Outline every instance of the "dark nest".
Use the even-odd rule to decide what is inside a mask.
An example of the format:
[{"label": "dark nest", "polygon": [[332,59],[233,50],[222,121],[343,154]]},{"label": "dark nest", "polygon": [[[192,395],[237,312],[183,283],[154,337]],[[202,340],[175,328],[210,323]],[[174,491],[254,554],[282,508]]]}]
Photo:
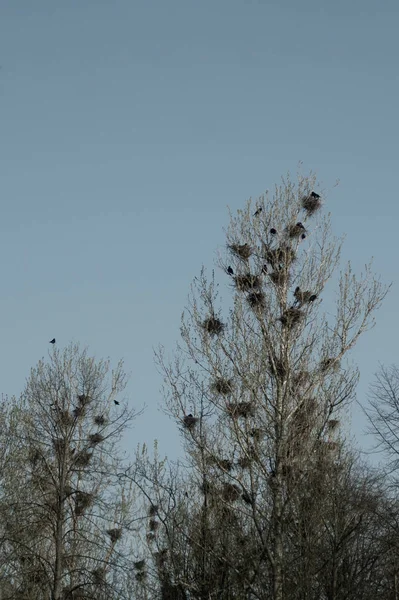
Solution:
[{"label": "dark nest", "polygon": [[282,266],[290,266],[295,259],[296,255],[295,250],[289,245],[284,245],[272,250],[268,246],[264,246],[264,257],[267,261],[274,269],[278,269]]},{"label": "dark nest", "polygon": [[335,358],[327,358],[320,362],[320,368],[322,372],[326,372],[330,370],[331,370],[335,372],[339,371],[340,365],[339,361]]},{"label": "dark nest", "polygon": [[101,426],[105,425],[106,421],[105,417],[102,415],[98,415],[94,417],[94,423],[97,425]]},{"label": "dark nest", "polygon": [[306,228],[299,222],[294,225],[287,227],[287,232],[290,238],[292,239],[300,237],[303,233],[306,233]]},{"label": "dark nest", "polygon": [[233,467],[233,463],[231,460],[227,459],[220,459],[218,462],[219,467],[224,470],[229,472],[230,471],[231,471]]},{"label": "dark nest", "polygon": [[185,416],[183,420],[183,424],[186,429],[190,430],[194,429],[199,419],[196,417],[195,417],[190,413],[190,414]]},{"label": "dark nest", "polygon": [[211,390],[216,393],[223,395],[229,395],[233,390],[233,385],[232,380],[227,379],[223,378],[217,378],[211,385]]},{"label": "dark nest", "polygon": [[147,572],[143,571],[139,571],[135,574],[135,578],[139,583],[144,581],[147,577]]},{"label": "dark nest", "polygon": [[242,417],[246,418],[252,416],[254,412],[254,405],[250,402],[240,402],[238,403],[229,403],[227,406],[227,411],[233,418]]},{"label": "dark nest", "polygon": [[154,519],[150,519],[149,522],[149,529],[152,533],[153,532],[157,531],[160,525],[160,523]]},{"label": "dark nest", "polygon": [[78,491],[75,496],[75,516],[81,516],[85,511],[88,508],[92,505],[94,498],[93,494],[85,492]]},{"label": "dark nest", "polygon": [[96,568],[91,572],[93,579],[95,585],[101,585],[104,583],[105,579],[105,572],[103,568]]},{"label": "dark nest", "polygon": [[256,291],[249,293],[246,299],[248,303],[252,309],[264,309],[266,306],[266,298],[265,294],[261,291]]},{"label": "dark nest", "polygon": [[75,418],[77,418],[81,417],[85,415],[85,407],[81,405],[79,406],[74,408],[74,409],[72,412]]},{"label": "dark nest", "polygon": [[122,529],[120,528],[114,528],[106,531],[107,534],[110,538],[112,543],[114,543],[119,540],[122,536]]},{"label": "dark nest", "polygon": [[78,395],[78,400],[81,406],[86,406],[91,400],[89,396],[85,394],[80,394],[82,395]]},{"label": "dark nest", "polygon": [[53,444],[54,450],[58,453],[56,454],[61,454],[65,451],[66,445],[66,440],[62,438],[53,438],[52,442]]},{"label": "dark nest", "polygon": [[225,483],[223,487],[222,493],[223,497],[224,500],[230,502],[235,501],[239,498],[241,494],[240,489],[237,485],[228,483]]},{"label": "dark nest", "polygon": [[79,467],[84,467],[88,465],[92,457],[92,453],[87,451],[88,450],[83,450],[77,454],[74,461],[74,464]]},{"label": "dark nest", "polygon": [[303,197],[301,201],[302,206],[309,216],[313,215],[316,211],[320,209],[322,205],[319,195],[313,192],[309,195]]},{"label": "dark nest", "polygon": [[265,433],[262,429],[256,428],[254,428],[250,430],[250,435],[254,440],[259,441],[264,437]]},{"label": "dark nest", "polygon": [[69,411],[65,410],[60,410],[58,414],[59,414],[59,418],[61,423],[65,426],[69,426],[73,424],[74,420],[73,416]]},{"label": "dark nest", "polygon": [[287,369],[283,362],[275,357],[274,361],[270,356],[269,359],[270,370],[273,375],[277,376],[281,379],[285,379],[287,375]]},{"label": "dark nest", "polygon": [[245,469],[250,467],[252,462],[250,458],[245,456],[243,456],[238,459],[237,463],[240,468]]},{"label": "dark nest", "polygon": [[152,503],[148,510],[148,514],[150,517],[154,517],[155,516],[158,514],[159,506]]},{"label": "dark nest", "polygon": [[305,386],[309,381],[310,375],[311,374],[307,371],[302,370],[293,375],[292,379],[293,383],[294,386],[298,388]]},{"label": "dark nest", "polygon": [[167,554],[168,552],[166,548],[162,549],[163,550],[158,551],[153,554],[155,562],[157,566],[157,567],[162,569],[165,565],[167,558]]},{"label": "dark nest", "polygon": [[330,431],[334,431],[339,425],[340,421],[336,419],[332,419],[327,422],[327,426]]},{"label": "dark nest", "polygon": [[212,316],[207,318],[206,318],[202,324],[202,327],[211,335],[217,335],[221,334],[224,330],[225,329],[225,325],[219,318]]},{"label": "dark nest", "polygon": [[90,435],[89,436],[89,441],[91,445],[96,445],[102,442],[105,438],[98,432],[95,433]]},{"label": "dark nest", "polygon": [[234,277],[236,288],[240,291],[249,291],[260,288],[261,284],[261,278],[257,275],[249,273],[245,273],[247,274],[238,275]]},{"label": "dark nest", "polygon": [[313,296],[312,292],[310,291],[301,291],[300,287],[298,286],[297,286],[294,292],[294,296],[297,302],[301,304],[303,304],[308,303]]},{"label": "dark nest", "polygon": [[279,269],[274,271],[269,275],[272,282],[278,287],[282,287],[288,283],[289,279],[289,274],[286,269],[281,268]]},{"label": "dark nest", "polygon": [[135,569],[141,571],[139,570],[143,570],[145,566],[145,560],[141,560],[133,563]]},{"label": "dark nest", "polygon": [[303,317],[303,314],[300,309],[295,307],[290,307],[292,308],[287,309],[279,319],[284,327],[291,328],[299,324]]},{"label": "dark nest", "polygon": [[241,496],[241,497],[246,504],[252,504],[252,499],[249,493],[245,491],[244,491]]},{"label": "dark nest", "polygon": [[240,258],[244,260],[248,260],[252,254],[252,250],[249,245],[246,243],[241,245],[237,244],[233,244],[229,246],[230,250]]}]

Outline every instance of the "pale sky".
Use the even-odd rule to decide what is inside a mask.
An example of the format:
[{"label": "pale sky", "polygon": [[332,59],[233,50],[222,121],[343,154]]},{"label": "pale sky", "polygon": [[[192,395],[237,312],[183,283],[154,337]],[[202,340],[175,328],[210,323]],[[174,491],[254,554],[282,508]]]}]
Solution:
[{"label": "pale sky", "polygon": [[[334,234],[348,234],[343,257],[352,260],[357,271],[374,255],[376,272],[395,285],[377,316],[377,327],[363,338],[352,355],[362,371],[358,398],[363,398],[379,364],[399,363],[396,312],[399,298],[397,261],[399,220],[397,183],[399,124],[398,32],[399,6],[394,0],[377,1],[365,0],[285,0],[128,0],[2,0],[0,4],[0,163],[1,207],[0,233],[2,298],[0,359],[2,364],[1,393],[20,394],[31,367],[49,351],[48,341],[55,336],[60,347],[77,340],[99,358],[124,359],[131,378],[127,393],[132,406],[148,405],[125,444],[132,451],[138,442],[159,439],[161,454],[179,455],[178,429],[159,411],[161,380],[154,365],[153,348],[160,344],[171,350],[179,336],[180,318],[192,280],[204,265],[211,271],[216,250],[224,243],[223,227],[228,226],[227,204],[234,210],[275,184],[288,170],[295,174],[298,162],[303,160],[303,171],[315,170],[328,197],[327,207],[333,214]],[[362,447],[370,443],[361,436],[365,422],[355,408],[352,429]],[[221,272],[218,276],[227,293],[228,280]]]}]

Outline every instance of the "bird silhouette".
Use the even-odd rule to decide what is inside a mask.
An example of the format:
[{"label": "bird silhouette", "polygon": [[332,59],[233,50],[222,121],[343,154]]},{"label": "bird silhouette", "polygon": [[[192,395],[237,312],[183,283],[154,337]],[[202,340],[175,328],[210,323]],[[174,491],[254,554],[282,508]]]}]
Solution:
[{"label": "bird silhouette", "polygon": [[49,343],[54,344],[56,343],[56,341],[54,337]]},{"label": "bird silhouette", "polygon": [[320,195],[319,195],[313,191],[312,191],[310,195],[311,197],[315,199],[319,199],[320,197]]},{"label": "bird silhouette", "polygon": [[314,294],[310,296],[309,301],[309,302],[313,302],[319,297],[315,294]]},{"label": "bird silhouette", "polygon": [[302,240],[306,239],[306,234],[304,233],[302,233],[301,238]]},{"label": "bird silhouette", "polygon": [[227,270],[228,274],[230,275],[234,275],[234,272],[231,266],[229,266]]},{"label": "bird silhouette", "polygon": [[115,400],[114,399],[114,404],[117,405],[121,404],[120,403],[119,401]]},{"label": "bird silhouette", "polygon": [[277,232],[275,228],[271,228],[270,230],[270,234],[275,235]]},{"label": "bird silhouette", "polygon": [[259,207],[256,211],[253,216],[255,217],[259,215],[262,211],[262,207]]},{"label": "bird silhouette", "polygon": [[305,228],[301,222],[298,222],[296,225],[296,227],[302,230],[305,230]]}]

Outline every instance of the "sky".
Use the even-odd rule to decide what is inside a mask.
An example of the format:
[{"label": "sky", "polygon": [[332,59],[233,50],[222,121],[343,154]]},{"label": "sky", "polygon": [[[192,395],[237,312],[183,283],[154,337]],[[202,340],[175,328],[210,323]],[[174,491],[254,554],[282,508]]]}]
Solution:
[{"label": "sky", "polygon": [[[393,288],[377,315],[377,326],[362,338],[351,356],[362,372],[357,397],[363,402],[379,364],[399,363],[397,335],[399,217],[397,175],[399,152],[399,75],[397,70],[399,6],[395,0],[304,0],[300,3],[293,0],[68,0],[0,0],[0,241],[2,286],[0,320],[1,393],[19,395],[32,367],[49,352],[48,341],[55,336],[60,347],[77,341],[98,358],[124,359],[130,379],[126,394],[132,408],[147,407],[124,442],[132,452],[138,443],[159,440],[160,453],[175,459],[181,453],[178,429],[162,412],[161,378],[154,363],[153,351],[160,343],[171,353],[179,336],[180,319],[192,281],[204,264],[211,271],[228,223],[227,205],[234,211],[272,187],[289,171],[295,175],[300,160],[304,171],[318,174],[336,235],[347,234],[342,258],[351,260],[357,272],[374,256],[374,270]],[[369,450],[373,441],[363,435],[366,424],[359,407],[353,406],[352,431],[359,446]],[[223,273],[216,274],[226,292],[228,283]]]}]

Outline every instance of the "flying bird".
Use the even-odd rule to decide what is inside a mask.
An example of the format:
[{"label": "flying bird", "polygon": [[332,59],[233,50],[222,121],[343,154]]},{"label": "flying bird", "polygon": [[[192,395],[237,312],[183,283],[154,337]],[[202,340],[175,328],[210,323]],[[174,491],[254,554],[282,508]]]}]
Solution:
[{"label": "flying bird", "polygon": [[231,266],[229,266],[227,270],[228,274],[230,275],[234,275],[234,272]]},{"label": "flying bird", "polygon": [[56,343],[56,341],[54,337],[49,343],[54,344]]},{"label": "flying bird", "polygon": [[115,400],[114,399],[114,404],[117,405],[121,404],[120,403],[119,401]]},{"label": "flying bird", "polygon": [[262,207],[259,207],[256,211],[253,216],[255,217],[259,215],[262,211]]}]

